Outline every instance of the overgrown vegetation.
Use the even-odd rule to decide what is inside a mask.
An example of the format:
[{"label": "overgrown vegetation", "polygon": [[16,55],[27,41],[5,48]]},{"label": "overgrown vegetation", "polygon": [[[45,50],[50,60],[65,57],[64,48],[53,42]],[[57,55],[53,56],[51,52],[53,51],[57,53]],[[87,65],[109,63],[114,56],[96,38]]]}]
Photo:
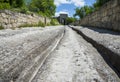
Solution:
[{"label": "overgrown vegetation", "polygon": [[54,15],[55,13],[56,5],[55,7],[54,0],[32,0],[30,4],[29,5],[29,10],[33,12],[35,12],[39,14],[42,14],[49,17]]},{"label": "overgrown vegetation", "polygon": [[76,21],[76,19],[72,17],[68,17],[66,20],[68,25],[69,24],[70,24]]},{"label": "overgrown vegetation", "polygon": [[3,29],[5,28],[2,26],[0,26],[0,30]]},{"label": "overgrown vegetation", "polygon": [[85,6],[80,8],[76,8],[75,10],[76,14],[75,12],[74,16],[77,16],[81,19],[87,15],[92,13],[93,12],[97,10],[102,6],[109,1],[111,0],[96,0],[96,2],[91,6]]},{"label": "overgrown vegetation", "polygon": [[96,10],[100,8],[102,6],[107,2],[111,0],[96,0],[96,1],[93,5],[93,6],[95,9]]},{"label": "overgrown vegetation", "polygon": [[[24,0],[0,0],[0,7],[1,5],[0,9],[4,9],[13,8],[20,8],[24,6],[25,6],[25,4]],[[5,6],[7,7],[4,7]],[[5,8],[2,8],[3,7]]]},{"label": "overgrown vegetation", "polygon": [[45,24],[40,21],[39,22],[38,24],[24,24],[20,26],[19,27],[19,28],[24,27],[45,27]]},{"label": "overgrown vegetation", "polygon": [[60,23],[56,20],[58,19],[51,19],[50,25],[58,25]]},{"label": "overgrown vegetation", "polygon": [[[54,0],[0,0],[0,10],[9,9],[7,10],[12,10],[13,11],[22,13],[27,14],[31,14],[35,13],[35,14],[44,16],[45,17],[50,17],[54,16],[56,8],[55,3],[54,5]],[[55,20],[51,20],[50,24],[45,24],[40,21],[38,24],[26,24],[19,26],[22,27],[39,27],[37,26],[45,27],[45,25],[55,25],[59,23]],[[2,29],[4,28],[0,26],[0,29]]]},{"label": "overgrown vegetation", "polygon": [[0,9],[10,9],[10,7],[9,3],[0,3]]},{"label": "overgrown vegetation", "polygon": [[32,12],[45,16],[50,17],[54,15],[55,13],[56,5],[55,7],[54,0],[0,0],[0,9],[10,9],[15,11],[15,10],[20,12],[23,13],[28,13]]}]

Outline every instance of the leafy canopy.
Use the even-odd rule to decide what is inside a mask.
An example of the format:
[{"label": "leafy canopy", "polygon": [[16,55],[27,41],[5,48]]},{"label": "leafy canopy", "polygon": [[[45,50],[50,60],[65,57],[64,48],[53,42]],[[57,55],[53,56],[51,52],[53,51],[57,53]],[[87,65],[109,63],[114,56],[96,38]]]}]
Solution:
[{"label": "leafy canopy", "polygon": [[29,6],[30,11],[36,12],[42,14],[42,13],[46,15],[47,16],[53,16],[55,13],[56,5],[55,7],[54,0],[32,0],[32,1]]},{"label": "leafy canopy", "polygon": [[84,7],[78,8],[75,9],[76,13],[75,12],[74,16],[79,16],[81,19],[87,15],[93,12],[94,10],[94,8],[93,7],[85,6]]},{"label": "leafy canopy", "polygon": [[10,8],[14,10],[14,9],[18,10],[16,9],[20,10],[20,13],[22,10],[23,14],[25,11],[25,13],[29,11],[31,11],[37,13],[41,15],[48,16],[49,17],[54,15],[55,13],[56,7],[54,3],[54,0],[0,0],[0,9],[10,9]]},{"label": "leafy canopy", "polygon": [[75,16],[77,16],[81,19],[85,17],[87,15],[95,11],[96,10],[97,10],[102,6],[109,1],[111,0],[96,0],[96,2],[92,5],[94,6],[85,6],[80,8],[76,8],[75,11],[74,17]]},{"label": "leafy canopy", "polygon": [[68,17],[66,20],[68,25],[69,24],[72,23],[76,21],[76,19],[72,17]]}]

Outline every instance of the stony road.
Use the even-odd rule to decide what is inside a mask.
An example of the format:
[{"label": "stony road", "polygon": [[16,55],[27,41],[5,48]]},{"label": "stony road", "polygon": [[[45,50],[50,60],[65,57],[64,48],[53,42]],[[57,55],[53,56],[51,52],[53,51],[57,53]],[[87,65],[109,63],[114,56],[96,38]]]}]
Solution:
[{"label": "stony road", "polygon": [[109,67],[101,55],[97,50],[95,47],[94,47],[89,43],[80,35],[76,32],[67,26],[55,26],[57,27],[37,28],[28,28],[19,30],[11,31],[13,30],[8,30],[0,31],[0,81],[7,82],[120,82],[120,80],[116,73]]}]

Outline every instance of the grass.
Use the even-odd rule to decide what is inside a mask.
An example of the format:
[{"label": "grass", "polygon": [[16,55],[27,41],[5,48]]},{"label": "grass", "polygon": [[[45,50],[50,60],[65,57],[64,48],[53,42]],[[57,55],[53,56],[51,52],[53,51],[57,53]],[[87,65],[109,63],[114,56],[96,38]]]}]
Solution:
[{"label": "grass", "polygon": [[51,19],[50,25],[59,25],[59,21],[58,23],[57,19]]},{"label": "grass", "polygon": [[45,27],[45,24],[42,22],[40,20],[37,26]]},{"label": "grass", "polygon": [[20,26],[19,27],[19,28],[24,27],[45,27],[45,24],[40,21],[39,22],[38,24],[24,24]]}]

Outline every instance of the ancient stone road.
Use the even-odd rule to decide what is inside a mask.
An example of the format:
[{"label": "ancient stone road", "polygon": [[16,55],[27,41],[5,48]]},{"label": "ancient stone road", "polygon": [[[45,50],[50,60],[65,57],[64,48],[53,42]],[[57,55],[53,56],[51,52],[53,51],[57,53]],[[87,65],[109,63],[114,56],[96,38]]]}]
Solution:
[{"label": "ancient stone road", "polygon": [[118,82],[117,76],[115,74],[111,69],[104,61],[103,59],[97,51],[92,45],[88,43],[80,36],[72,30],[71,29],[67,27],[66,30],[65,36],[64,37],[60,44],[54,52],[50,55],[49,56],[42,67],[39,71],[35,77],[32,82]]},{"label": "ancient stone road", "polygon": [[120,82],[120,80],[116,73],[108,66],[104,60],[99,52],[89,43],[85,40],[78,34],[70,28],[66,26],[65,27],[61,26],[58,26],[54,27],[48,27],[44,29],[40,28],[29,28],[18,30],[12,31],[8,30],[4,31],[0,31],[0,43],[1,41],[0,48],[0,80],[4,82],[4,81],[11,82],[9,81],[18,82]]}]

